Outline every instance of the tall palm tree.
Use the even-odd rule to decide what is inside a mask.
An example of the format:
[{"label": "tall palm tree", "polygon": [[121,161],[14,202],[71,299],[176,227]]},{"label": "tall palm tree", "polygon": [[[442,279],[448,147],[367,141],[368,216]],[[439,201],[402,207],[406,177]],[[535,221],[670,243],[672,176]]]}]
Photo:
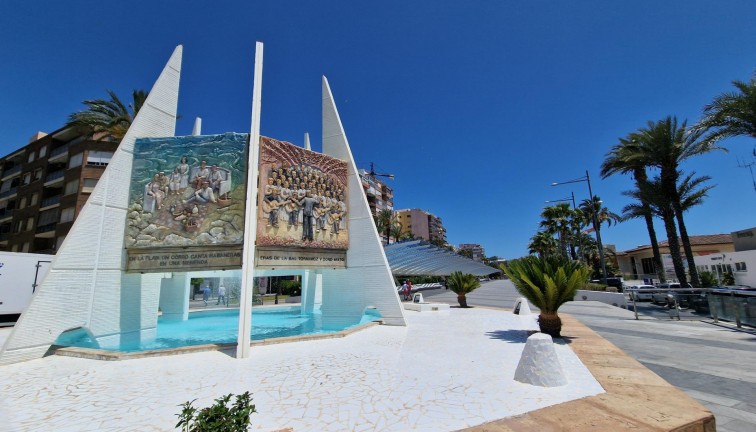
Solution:
[{"label": "tall palm tree", "polygon": [[128,130],[131,124],[147,98],[148,92],[141,90],[134,90],[132,94],[132,101],[126,106],[112,90],[107,90],[111,100],[98,99],[92,100],[86,100],[82,103],[86,104],[88,109],[71,114],[65,126],[78,129],[91,139],[120,142]]},{"label": "tall palm tree", "polygon": [[[667,195],[663,188],[661,180],[658,176],[646,181],[639,190],[624,191],[623,194],[649,206],[652,213],[662,219],[667,235],[667,242],[672,261],[675,275],[683,287],[687,282],[687,278],[680,250],[680,243],[675,222],[675,213],[671,205]],[[623,208],[623,212],[625,219],[635,218],[645,214],[646,209],[638,204],[628,204]]]},{"label": "tall palm tree", "polygon": [[703,112],[704,116],[695,127],[700,130],[706,132],[705,141],[712,142],[725,138],[737,136],[749,136],[756,139],[756,74],[755,72],[748,83],[736,80],[732,82],[737,91],[723,93],[713,99],[711,103],[705,106]]},{"label": "tall palm tree", "polygon": [[558,244],[553,235],[541,230],[535,234],[530,240],[531,240],[528,246],[530,253],[535,253],[542,257],[553,255],[557,253]]},{"label": "tall palm tree", "polygon": [[726,150],[710,142],[701,139],[702,132],[694,128],[688,128],[685,120],[679,126],[676,117],[669,116],[664,119],[656,122],[649,122],[646,128],[642,128],[633,136],[641,149],[637,156],[645,165],[659,168],[661,186],[673,210],[688,264],[691,281],[696,287],[700,284],[686,226],[684,222],[681,200],[677,189],[679,176],[679,164],[691,157],[715,150]]},{"label": "tall palm tree", "polygon": [[[601,174],[603,179],[618,173],[623,174],[629,174],[633,177],[636,186],[636,190],[640,190],[642,186],[646,183],[648,178],[645,164],[636,154],[641,151],[632,134],[627,137],[619,139],[619,143],[615,145],[607,155],[601,167]],[[654,268],[657,276],[661,282],[665,282],[666,279],[655,229],[653,223],[653,215],[648,203],[641,201],[638,211],[634,217],[639,217],[644,219],[652,248]]]},{"label": "tall palm tree", "polygon": [[540,225],[548,233],[558,236],[560,254],[567,258],[567,243],[570,237],[572,220],[574,216],[574,212],[567,203],[561,203],[556,205],[545,208],[541,214],[542,220]]}]

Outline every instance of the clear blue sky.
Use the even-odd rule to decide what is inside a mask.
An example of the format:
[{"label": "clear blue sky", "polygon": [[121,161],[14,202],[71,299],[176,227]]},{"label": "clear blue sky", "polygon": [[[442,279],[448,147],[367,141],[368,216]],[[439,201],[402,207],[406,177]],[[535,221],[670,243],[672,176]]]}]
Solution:
[{"label": "clear blue sky", "polygon": [[[668,114],[696,122],[705,103],[730,88],[732,79],[748,80],[756,67],[756,2],[750,0],[686,1],[439,1],[263,1],[215,2],[183,1],[73,1],[45,3],[5,0],[0,5],[0,155],[25,145],[33,132],[57,130],[84,99],[103,97],[110,88],[126,99],[134,88],[149,89],[176,45],[184,44],[184,53],[177,134],[190,134],[194,116],[202,116],[204,134],[249,130],[255,40],[265,41],[262,134],[300,144],[305,131],[310,132],[315,150],[320,148],[321,74],[328,77],[358,166],[367,167],[372,160],[380,171],[395,173],[395,208],[423,208],[443,218],[450,243],[481,243],[489,254],[512,258],[525,254],[529,238],[536,232],[544,200],[563,198],[574,192],[578,201],[589,196],[585,182],[551,188],[551,182],[575,179],[590,170],[594,192],[617,213],[628,201],[619,192],[632,187],[630,178],[599,179],[598,170],[605,154],[620,137]],[[717,185],[704,205],[686,214],[690,234],[727,233],[756,225],[756,197],[748,170],[737,167],[737,158],[750,160],[754,139],[727,140],[730,153],[708,154],[682,166],[684,170],[711,176]],[[603,242],[616,244],[620,250],[649,243],[643,222],[637,220],[602,230]]]}]

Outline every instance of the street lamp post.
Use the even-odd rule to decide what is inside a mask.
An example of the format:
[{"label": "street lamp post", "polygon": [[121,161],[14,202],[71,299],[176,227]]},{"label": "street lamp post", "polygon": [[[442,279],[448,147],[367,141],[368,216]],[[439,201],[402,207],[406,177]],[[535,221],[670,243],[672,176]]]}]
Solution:
[{"label": "street lamp post", "polygon": [[[597,219],[597,215],[595,209],[592,210],[593,226],[596,236],[603,278],[603,282],[606,283],[607,275],[603,247],[600,235],[600,226]],[[556,182],[552,183],[552,186],[581,182],[587,182],[589,191],[589,200],[593,206],[593,197],[589,173],[586,169],[585,177],[563,182]],[[573,196],[573,205],[574,203],[574,194]]]},{"label": "street lamp post", "polygon": [[568,201],[572,201],[574,211],[576,208],[576,204],[573,191],[572,193],[571,191],[571,197],[559,198],[561,199],[547,200],[543,202],[548,203],[561,202]]}]

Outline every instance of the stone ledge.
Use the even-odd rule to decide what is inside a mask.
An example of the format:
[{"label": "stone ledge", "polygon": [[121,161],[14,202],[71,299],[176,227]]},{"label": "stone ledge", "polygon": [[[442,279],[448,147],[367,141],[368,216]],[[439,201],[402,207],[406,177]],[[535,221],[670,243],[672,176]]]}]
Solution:
[{"label": "stone ledge", "polygon": [[716,432],[715,419],[711,412],[686,394],[665,381],[640,363],[569,315],[560,313],[563,324],[562,334],[572,349],[606,391],[605,393],[490,422],[462,430],[468,432],[557,431],[620,431],[624,430],[643,431]]}]

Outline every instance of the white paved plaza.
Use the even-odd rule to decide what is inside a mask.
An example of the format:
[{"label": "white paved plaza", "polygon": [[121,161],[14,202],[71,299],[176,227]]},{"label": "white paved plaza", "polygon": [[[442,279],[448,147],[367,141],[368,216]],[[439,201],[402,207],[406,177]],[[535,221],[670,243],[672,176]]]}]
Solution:
[{"label": "white paved plaza", "polygon": [[105,431],[173,431],[180,403],[197,398],[196,406],[206,406],[223,394],[251,391],[259,413],[253,414],[250,430],[269,431],[292,427],[294,431],[435,431],[454,430],[604,392],[600,386],[567,345],[557,344],[556,349],[569,384],[552,388],[535,387],[512,380],[526,337],[519,317],[496,309],[453,309],[447,313],[407,311],[408,327],[376,326],[342,338],[253,347],[251,359],[237,360],[222,351],[112,362],[53,356],[0,368],[0,429],[11,431]]}]

